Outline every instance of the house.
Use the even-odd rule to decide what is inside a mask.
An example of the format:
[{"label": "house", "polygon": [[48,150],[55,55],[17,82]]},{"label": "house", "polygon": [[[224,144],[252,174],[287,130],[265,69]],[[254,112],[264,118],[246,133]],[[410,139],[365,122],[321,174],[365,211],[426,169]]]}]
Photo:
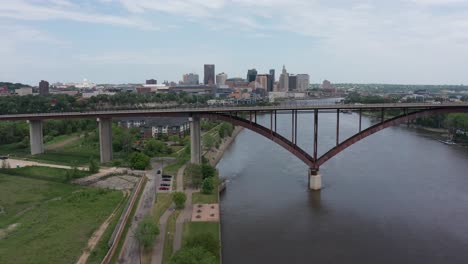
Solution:
[{"label": "house", "polygon": [[152,118],[134,118],[122,119],[118,121],[119,126],[130,128],[137,127],[135,128],[140,128],[141,135],[145,138],[156,137],[163,135],[169,135],[167,136],[176,135],[182,138],[189,133],[190,128],[188,118],[184,117],[154,117]]}]

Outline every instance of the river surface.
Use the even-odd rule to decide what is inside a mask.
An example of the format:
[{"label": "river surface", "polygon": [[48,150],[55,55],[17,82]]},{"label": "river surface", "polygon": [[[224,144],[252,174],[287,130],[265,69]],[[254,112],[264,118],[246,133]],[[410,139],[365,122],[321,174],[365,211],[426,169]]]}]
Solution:
[{"label": "river surface", "polygon": [[[403,127],[392,127],[379,132],[353,145],[324,164],[320,169],[324,186],[321,192],[308,191],[307,166],[283,148],[255,133],[245,129],[239,134],[218,165],[221,176],[230,180],[227,189],[221,198],[223,264],[272,263],[445,263],[468,263],[468,152],[466,148],[445,145],[435,140],[428,134]],[[335,144],[335,131],[336,113],[320,113],[319,118],[319,154],[323,154]],[[313,146],[313,114],[305,113],[298,116],[298,144],[311,154]],[[341,136],[343,140],[358,131],[358,114],[341,114]],[[291,115],[285,114],[278,117],[278,131],[290,139]],[[259,117],[259,122],[269,127],[269,116]],[[363,118],[363,128],[371,125],[370,118]]]}]

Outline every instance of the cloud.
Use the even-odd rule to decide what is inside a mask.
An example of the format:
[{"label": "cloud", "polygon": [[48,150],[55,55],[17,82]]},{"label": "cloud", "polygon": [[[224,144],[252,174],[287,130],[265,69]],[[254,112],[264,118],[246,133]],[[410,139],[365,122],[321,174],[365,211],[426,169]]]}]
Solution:
[{"label": "cloud", "polygon": [[81,9],[68,1],[60,0],[38,1],[40,2],[19,0],[15,1],[4,1],[0,1],[0,18],[5,18],[18,20],[35,21],[58,20],[67,20],[79,22],[113,25],[131,27],[147,30],[156,30],[159,28],[154,26],[150,23],[139,18],[118,16],[91,12]]}]

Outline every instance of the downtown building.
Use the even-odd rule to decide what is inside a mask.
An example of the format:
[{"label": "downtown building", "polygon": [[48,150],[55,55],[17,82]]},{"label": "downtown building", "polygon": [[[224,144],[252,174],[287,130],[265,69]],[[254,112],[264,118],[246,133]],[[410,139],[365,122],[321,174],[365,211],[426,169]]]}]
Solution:
[{"label": "downtown building", "polygon": [[49,95],[49,82],[42,80],[41,80],[39,84],[39,95],[43,96],[48,95]]},{"label": "downtown building", "polygon": [[217,74],[216,77],[216,84],[219,86],[226,85],[226,80],[228,79],[228,75],[227,74],[223,72],[224,73]]},{"label": "downtown building", "polygon": [[274,69],[270,69],[268,79],[268,84],[267,88],[268,92],[272,92],[274,91],[275,77],[275,71]]},{"label": "downtown building", "polygon": [[306,91],[308,88],[309,90],[310,80],[310,76],[307,74],[297,74],[296,77],[296,90],[299,91]]},{"label": "downtown building", "polygon": [[214,85],[215,83],[215,65],[213,64],[205,64],[204,67],[204,84],[207,85]]},{"label": "downtown building", "polygon": [[157,80],[153,79],[148,79],[150,80],[146,80],[146,85],[156,85],[157,84]]},{"label": "downtown building", "polygon": [[199,83],[199,75],[194,73],[188,73],[183,75],[182,83],[186,85],[198,85]]},{"label": "downtown building", "polygon": [[284,65],[283,66],[282,72],[279,79],[279,87],[278,87],[280,92],[287,92],[289,88],[289,75]]}]

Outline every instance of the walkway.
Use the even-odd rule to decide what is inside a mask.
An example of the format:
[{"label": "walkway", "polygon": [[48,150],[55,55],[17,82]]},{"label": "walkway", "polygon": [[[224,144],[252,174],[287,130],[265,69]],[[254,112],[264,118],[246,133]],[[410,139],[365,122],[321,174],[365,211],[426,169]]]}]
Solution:
[{"label": "walkway", "polygon": [[[183,229],[184,223],[191,220],[192,206],[193,208],[192,201],[192,195],[195,190],[188,188],[185,192],[187,198],[185,204],[183,211],[179,215],[176,221],[176,230],[174,238],[173,251],[174,253],[180,249],[182,244],[183,234]],[[177,174],[177,192],[183,192],[184,171],[186,167],[185,165],[180,168]]]},{"label": "walkway", "polygon": [[172,205],[161,217],[159,222],[160,234],[157,238],[154,246],[153,249],[151,261],[152,264],[161,264],[162,262],[164,248],[166,232],[166,225],[167,221],[170,216],[174,211],[174,207]]},{"label": "walkway", "polygon": [[140,263],[140,248],[138,242],[133,235],[139,223],[144,216],[148,215],[155,201],[155,196],[157,187],[161,179],[159,175],[155,175],[153,170],[146,173],[146,177],[149,179],[144,189],[136,210],[134,218],[128,231],[117,263],[133,263],[137,264]]}]

